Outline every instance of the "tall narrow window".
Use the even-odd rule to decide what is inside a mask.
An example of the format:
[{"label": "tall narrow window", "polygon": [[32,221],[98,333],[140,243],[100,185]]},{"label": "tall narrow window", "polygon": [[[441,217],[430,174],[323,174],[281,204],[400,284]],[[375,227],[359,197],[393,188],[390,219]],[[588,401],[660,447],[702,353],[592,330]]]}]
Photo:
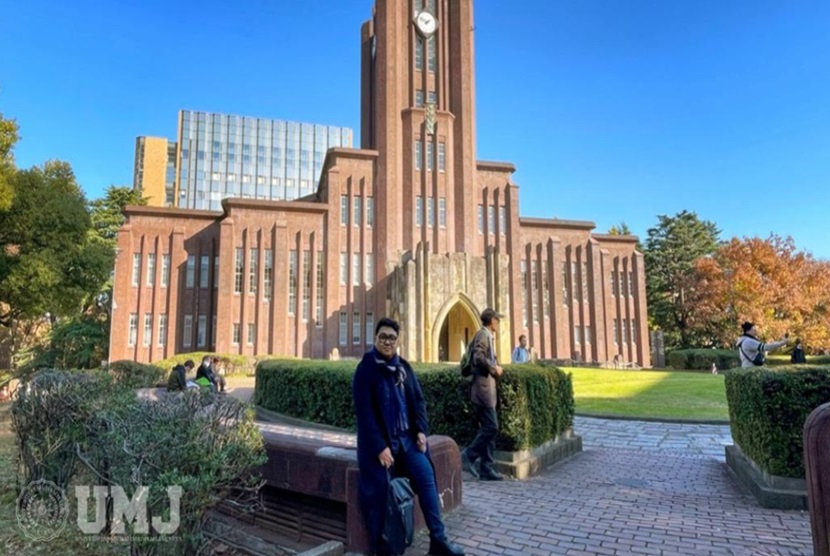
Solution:
[{"label": "tall narrow window", "polygon": [[345,195],[341,195],[341,225],[345,227],[348,223],[349,210],[348,201],[348,197]]},{"label": "tall narrow window", "polygon": [[264,269],[263,282],[264,286],[263,297],[266,301],[270,301],[272,296],[273,284],[273,249],[267,249],[264,254]]},{"label": "tall narrow window", "polygon": [[547,263],[543,263],[541,271],[542,279],[543,305],[543,313],[545,318],[548,318],[550,315],[550,290],[549,286],[548,265]]},{"label": "tall narrow window", "polygon": [[348,253],[340,253],[340,281],[341,285],[346,285],[348,282]]},{"label": "tall narrow window", "polygon": [[446,228],[446,199],[442,196],[439,200],[439,228]]},{"label": "tall narrow window", "polygon": [[374,206],[373,197],[367,197],[366,216],[366,224],[369,228],[373,227],[374,223]]},{"label": "tall narrow window", "polygon": [[209,264],[210,258],[206,255],[202,255],[200,258],[200,271],[199,276],[200,284],[200,288],[208,288],[209,284]]},{"label": "tall narrow window", "polygon": [[232,341],[233,345],[239,345],[241,341],[241,323],[234,323],[232,330]]},{"label": "tall narrow window", "polygon": [[436,40],[434,35],[427,40],[428,50],[428,68],[429,72],[435,72],[437,64],[436,49]]},{"label": "tall narrow window", "polygon": [[617,275],[618,287],[617,285],[618,294],[621,298],[625,296],[625,285],[624,274],[625,274],[623,270],[618,270]]},{"label": "tall narrow window", "polygon": [[371,345],[374,335],[374,318],[372,312],[367,312],[366,315],[365,340],[367,345]]},{"label": "tall narrow window", "polygon": [[361,329],[362,331],[361,322],[361,316],[359,312],[355,312],[353,315],[353,344],[358,346],[361,342]]},{"label": "tall narrow window", "polygon": [[190,254],[187,258],[186,269],[186,288],[193,288],[195,281],[195,256]]},{"label": "tall narrow window", "polygon": [[446,163],[445,146],[445,142],[439,142],[438,147],[438,168],[439,172],[444,172]]},{"label": "tall narrow window", "polygon": [[140,275],[141,257],[141,253],[133,253],[132,274],[132,286],[138,286],[140,282]]},{"label": "tall narrow window", "polygon": [[259,248],[250,248],[249,275],[249,294],[257,294],[258,276],[258,260]]},{"label": "tall narrow window", "polygon": [[214,255],[213,274],[213,284],[214,289],[218,289],[219,279],[219,255],[215,256]]},{"label": "tall narrow window", "polygon": [[619,319],[614,318],[613,323],[613,339],[615,344],[619,344]]},{"label": "tall narrow window", "polygon": [[435,220],[434,199],[433,197],[427,197],[427,223],[428,227],[432,228],[435,224]]},{"label": "tall narrow window", "polygon": [[626,319],[622,319],[621,332],[622,337],[622,341],[623,345],[628,343],[627,336],[628,320]]},{"label": "tall narrow window", "polygon": [[247,345],[253,346],[255,342],[256,336],[256,325],[249,322],[247,330]]},{"label": "tall narrow window", "polygon": [[586,303],[589,299],[588,290],[588,266],[586,262],[583,262],[581,266],[582,282],[582,298]]},{"label": "tall narrow window", "polygon": [[575,325],[574,328],[574,343],[577,344],[581,344],[582,342],[581,333],[581,329],[579,325]]},{"label": "tall narrow window", "polygon": [[617,282],[615,274],[617,273],[613,269],[610,273],[611,292],[613,297],[617,297]]},{"label": "tall narrow window", "polygon": [[130,313],[128,345],[135,346],[137,339],[138,316],[137,313]]},{"label": "tall narrow window", "polygon": [[339,342],[341,346],[345,346],[347,342],[347,313],[342,311],[339,314]]},{"label": "tall narrow window", "polygon": [[167,287],[169,283],[170,275],[170,254],[163,254],[162,257],[161,280],[161,287]]},{"label": "tall narrow window", "polygon": [[592,329],[590,325],[586,325],[584,330],[585,336],[585,344],[592,344]]},{"label": "tall narrow window", "polygon": [[495,235],[495,207],[492,205],[488,205],[488,235]]},{"label": "tall narrow window", "polygon": [[634,295],[633,291],[634,293],[633,273],[629,271],[627,274],[628,281],[627,282],[628,289],[627,292],[629,297],[633,297]]},{"label": "tall narrow window", "polygon": [[580,283],[578,279],[577,271],[577,263],[572,261],[571,266],[571,291],[573,295],[574,301],[579,301],[581,298],[581,289],[579,285]]},{"label": "tall narrow window", "polygon": [[632,345],[637,343],[636,338],[637,338],[636,329],[636,320],[632,319],[628,322],[630,322],[630,337]]},{"label": "tall narrow window", "polygon": [[183,337],[182,342],[184,348],[190,348],[192,345],[193,319],[192,315],[184,315]]},{"label": "tall narrow window", "polygon": [[418,35],[416,39],[415,58],[415,64],[416,70],[423,70],[424,46],[424,42],[422,38]]},{"label": "tall narrow window", "polygon": [[538,302],[539,298],[538,281],[538,261],[532,259],[531,264],[531,286],[532,306],[533,322],[539,322],[539,313]]},{"label": "tall narrow window", "polygon": [[361,264],[360,255],[357,253],[353,253],[352,260],[352,275],[351,286],[358,286],[361,282],[361,278],[360,274],[361,268]]},{"label": "tall narrow window", "polygon": [[374,255],[371,253],[367,253],[366,258],[365,283],[372,286],[374,278]]},{"label": "tall narrow window", "polygon": [[201,348],[206,346],[207,319],[205,314],[198,317],[197,338],[197,347]]},{"label": "tall narrow window", "polygon": [[303,275],[304,279],[303,283],[302,306],[302,318],[307,322],[310,318],[310,301],[312,273],[311,262],[311,250],[303,250]]},{"label": "tall narrow window", "polygon": [[147,267],[146,286],[153,286],[155,283],[156,257],[155,253],[149,253],[147,260]]},{"label": "tall narrow window", "polygon": [[415,159],[415,170],[422,170],[422,164],[423,158],[422,147],[423,143],[419,140],[415,140],[415,146],[414,153]]},{"label": "tall narrow window", "polygon": [[416,227],[423,227],[423,198],[420,196],[416,196]]},{"label": "tall narrow window", "polygon": [[521,275],[521,281],[523,293],[522,312],[522,318],[523,326],[527,326],[528,322],[528,317],[527,306],[528,298],[531,294],[528,287],[527,263],[527,259],[522,259],[520,263]]},{"label": "tall narrow window", "polygon": [[158,346],[162,347],[166,345],[167,327],[167,315],[162,313],[159,317],[158,332],[158,337],[157,342]]},{"label": "tall narrow window", "polygon": [[244,250],[241,248],[235,248],[235,268],[234,293],[238,294],[242,292],[244,273]]},{"label": "tall narrow window", "polygon": [[423,90],[416,90],[415,93],[415,106],[418,107],[423,107],[424,103],[424,94]]},{"label": "tall narrow window", "polygon": [[434,171],[434,145],[432,141],[427,141],[427,171]]},{"label": "tall narrow window", "polygon": [[317,275],[315,317],[317,326],[322,328],[324,317],[324,303],[325,281],[323,251],[317,251]]},{"label": "tall narrow window", "polygon": [[147,347],[151,346],[152,338],[152,313],[145,313],[144,318],[143,344],[146,348]]},{"label": "tall narrow window", "polygon": [[289,252],[289,274],[288,278],[289,286],[288,313],[293,316],[295,313],[297,302],[297,295],[298,279],[297,275],[298,269],[298,253],[295,249]]},{"label": "tall narrow window", "polygon": [[499,206],[499,234],[504,237],[506,234],[507,221],[506,216],[506,206]]},{"label": "tall narrow window", "polygon": [[362,196],[355,196],[353,199],[353,209],[354,215],[353,219],[355,228],[361,226],[362,216],[361,212],[362,202]]},{"label": "tall narrow window", "polygon": [[563,303],[565,306],[569,306],[568,283],[568,267],[567,262],[563,261],[562,266],[562,281]]},{"label": "tall narrow window", "polygon": [[478,205],[477,215],[478,233],[483,235],[484,229],[484,209],[483,205]]}]

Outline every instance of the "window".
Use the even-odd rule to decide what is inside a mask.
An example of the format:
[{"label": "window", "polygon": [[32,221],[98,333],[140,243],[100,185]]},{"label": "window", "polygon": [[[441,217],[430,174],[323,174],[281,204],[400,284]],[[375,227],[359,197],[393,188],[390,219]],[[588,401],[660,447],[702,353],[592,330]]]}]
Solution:
[{"label": "window", "polygon": [[636,344],[636,336],[637,338],[636,329],[636,319],[632,319],[628,322],[630,322],[630,336],[631,342],[632,344]]},{"label": "window", "polygon": [[531,263],[531,286],[532,306],[533,322],[539,322],[538,293],[539,293],[538,286],[538,261],[534,260]]},{"label": "window", "polygon": [[303,287],[304,285],[302,303],[302,317],[306,322],[310,317],[310,300],[312,275],[311,260],[311,250],[304,250],[303,253]]},{"label": "window", "polygon": [[424,41],[419,35],[416,40],[415,57],[415,66],[416,70],[423,70]]},{"label": "window", "polygon": [[339,314],[339,342],[341,346],[345,346],[347,342],[347,313],[342,311]]},{"label": "window", "polygon": [[190,255],[187,257],[186,274],[186,288],[193,288],[195,281],[195,256]]},{"label": "window", "polygon": [[163,287],[167,287],[169,283],[170,273],[170,254],[162,254],[161,285]]},{"label": "window", "polygon": [[247,330],[247,344],[253,346],[255,342],[256,334],[256,325],[249,322]]},{"label": "window", "polygon": [[585,342],[587,344],[592,344],[592,329],[590,325],[586,325],[584,328]]},{"label": "window", "polygon": [[432,141],[427,141],[427,171],[434,171],[434,147]]},{"label": "window", "polygon": [[219,277],[219,256],[214,256],[213,275],[213,279],[214,289],[218,289]]},{"label": "window", "polygon": [[418,107],[422,107],[424,104],[424,92],[421,90],[416,90],[415,95],[415,106]]},{"label": "window", "polygon": [[198,317],[197,338],[197,347],[205,347],[206,343],[206,326],[207,324],[206,315],[201,315]]},{"label": "window", "polygon": [[356,312],[353,315],[353,320],[352,324],[353,326],[353,344],[358,346],[361,342],[361,324],[360,313]]},{"label": "window", "polygon": [[495,235],[495,207],[492,205],[488,205],[488,235]]},{"label": "window", "polygon": [[263,278],[264,288],[263,296],[266,302],[272,298],[273,280],[273,251],[269,249],[264,252],[264,274]]},{"label": "window", "polygon": [[346,285],[348,282],[348,253],[340,253],[340,281],[341,285]]},{"label": "window", "polygon": [[574,343],[577,344],[581,344],[582,342],[581,333],[581,329],[578,325],[574,325]]},{"label": "window", "polygon": [[580,296],[581,290],[579,287],[579,283],[577,273],[577,263],[572,261],[571,266],[571,291],[573,294],[574,301],[580,301]]},{"label": "window", "polygon": [[341,225],[346,226],[348,222],[348,197],[342,194],[341,199]]},{"label": "window", "polygon": [[128,345],[131,346],[135,346],[137,339],[137,335],[138,315],[135,313],[131,313],[130,316],[129,332]]},{"label": "window", "polygon": [[147,260],[147,267],[146,286],[154,286],[155,282],[156,259],[156,255],[153,253],[149,253]]},{"label": "window", "polygon": [[435,223],[434,198],[428,196],[427,201],[427,224],[430,228],[434,227]]},{"label": "window", "polygon": [[428,91],[427,96],[427,102],[430,103],[435,104],[437,101],[437,96],[435,91]]},{"label": "window", "polygon": [[484,209],[483,205],[478,205],[477,224],[478,222],[478,233],[483,235],[484,229]]},{"label": "window", "polygon": [[244,267],[244,250],[241,248],[235,248],[235,270],[234,293],[239,294],[242,292]]},{"label": "window", "polygon": [[612,295],[612,296],[616,297],[617,295],[617,284],[616,275],[615,277],[616,271],[612,270],[610,274],[611,291]]},{"label": "window", "polygon": [[145,313],[144,318],[143,346],[148,347],[151,345],[152,337],[152,313]]},{"label": "window", "polygon": [[239,345],[241,340],[241,323],[234,323],[232,329],[232,341],[233,345]]},{"label": "window", "polygon": [[249,275],[249,294],[257,294],[258,272],[258,258],[259,248],[250,248]]},{"label": "window", "polygon": [[436,41],[434,35],[427,40],[428,54],[428,68],[429,72],[435,72],[437,60],[436,59]]},{"label": "window", "polygon": [[423,227],[423,200],[421,196],[416,196],[416,227]]},{"label": "window", "polygon": [[140,275],[141,254],[139,253],[133,253],[132,274],[132,286],[139,286]]},{"label": "window", "polygon": [[624,272],[621,270],[617,270],[617,277],[618,283],[617,288],[618,294],[621,298],[625,296],[624,281]]},{"label": "window", "polygon": [[582,282],[582,298],[586,303],[589,299],[588,290],[588,266],[586,262],[583,262],[581,266]]},{"label": "window", "polygon": [[419,140],[415,140],[415,169],[420,171],[422,168],[422,162],[423,158],[422,147],[423,143]]},{"label": "window", "polygon": [[158,337],[157,342],[158,346],[166,346],[167,326],[167,315],[162,313],[159,317],[158,333]]},{"label": "window", "polygon": [[374,256],[371,252],[365,255],[366,259],[365,282],[368,285],[372,285],[373,281],[374,273]]},{"label": "window", "polygon": [[373,197],[367,197],[366,216],[366,224],[369,228],[373,227],[374,221],[374,208]]},{"label": "window", "polygon": [[542,282],[543,304],[543,309],[544,317],[547,318],[550,316],[550,290],[549,286],[548,265],[543,263],[542,270]]},{"label": "window", "polygon": [[372,312],[367,312],[366,316],[365,337],[367,345],[370,345],[374,336],[374,320]]},{"label": "window", "polygon": [[621,333],[622,337],[622,343],[625,344],[627,343],[627,331],[628,323],[627,319],[622,319]]},{"label": "window", "polygon": [[633,297],[634,296],[633,273],[629,271],[627,274],[628,280],[628,290],[627,292],[629,297]]},{"label": "window", "polygon": [[323,324],[324,304],[324,297],[325,277],[324,268],[323,251],[317,251],[317,280],[315,316],[317,326],[321,328]]},{"label": "window", "polygon": [[442,196],[439,200],[439,224],[440,228],[446,228],[446,199]]},{"label": "window", "polygon": [[502,237],[506,235],[506,207],[500,205],[499,210],[499,233]]},{"label": "window", "polygon": [[359,253],[353,253],[352,258],[352,279],[351,283],[354,287],[360,284],[361,259]]},{"label": "window", "polygon": [[289,315],[294,315],[295,313],[297,302],[297,295],[298,279],[297,275],[298,269],[298,252],[292,249],[289,253],[289,275],[288,279],[289,283],[289,290],[288,311]]},{"label": "window", "polygon": [[188,348],[192,346],[193,319],[192,315],[184,315],[183,338],[183,347]]},{"label": "window", "polygon": [[524,296],[524,300],[522,304],[522,321],[524,326],[527,326],[528,322],[527,307],[528,296],[530,295],[528,288],[527,262],[524,258],[520,263],[521,279],[521,283]]},{"label": "window", "polygon": [[562,281],[563,303],[565,306],[569,306],[568,283],[568,267],[567,262],[563,261],[562,266]]},{"label": "window", "polygon": [[439,172],[444,172],[445,170],[446,157],[445,154],[445,142],[440,142],[438,146],[438,168]]},{"label": "window", "polygon": [[355,227],[360,227],[362,218],[361,215],[362,201],[362,197],[356,195],[353,199],[354,224]]},{"label": "window", "polygon": [[619,344],[619,319],[614,319],[613,322],[613,339],[615,344]]},{"label": "window", "polygon": [[207,288],[209,284],[209,256],[205,255],[202,255],[200,261],[200,272],[199,276],[200,280],[200,288]]}]

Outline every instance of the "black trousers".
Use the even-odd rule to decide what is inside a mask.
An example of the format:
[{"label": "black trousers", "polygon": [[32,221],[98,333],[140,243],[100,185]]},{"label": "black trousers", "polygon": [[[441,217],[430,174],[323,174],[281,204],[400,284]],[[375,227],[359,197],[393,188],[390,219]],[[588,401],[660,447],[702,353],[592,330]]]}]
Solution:
[{"label": "black trousers", "polygon": [[472,462],[480,459],[480,468],[481,472],[486,473],[493,471],[493,454],[495,447],[495,441],[498,431],[498,421],[496,409],[480,405],[476,405],[477,417],[479,424],[479,430],[475,438],[466,450],[467,455]]}]

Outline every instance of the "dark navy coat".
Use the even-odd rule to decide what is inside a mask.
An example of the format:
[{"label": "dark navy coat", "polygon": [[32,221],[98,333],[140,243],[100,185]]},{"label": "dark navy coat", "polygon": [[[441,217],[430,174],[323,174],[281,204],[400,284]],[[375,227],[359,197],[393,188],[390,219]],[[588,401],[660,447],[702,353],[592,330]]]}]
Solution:
[{"label": "dark navy coat", "polygon": [[[388,473],[380,463],[378,456],[385,448],[390,447],[394,424],[397,418],[394,387],[394,382],[386,378],[390,370],[376,363],[376,351],[369,350],[358,365],[353,380],[353,396],[357,420],[357,452],[359,468],[359,492],[361,505],[375,547],[382,531],[388,488]],[[415,440],[418,432],[429,435],[425,400],[419,383],[409,363],[400,357],[400,364],[406,372],[404,384],[410,433]]]}]

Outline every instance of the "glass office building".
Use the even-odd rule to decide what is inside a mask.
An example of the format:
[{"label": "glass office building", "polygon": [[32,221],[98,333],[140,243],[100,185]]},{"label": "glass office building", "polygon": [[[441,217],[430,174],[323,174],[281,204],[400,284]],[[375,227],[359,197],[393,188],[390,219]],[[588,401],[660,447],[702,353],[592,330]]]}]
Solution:
[{"label": "glass office building", "polygon": [[192,111],[180,111],[178,143],[180,151],[177,185],[177,207],[210,210],[221,210],[221,200],[227,197],[237,197],[266,200],[292,200],[311,194],[316,191],[327,150],[333,147],[353,147],[353,133],[349,128]]}]

